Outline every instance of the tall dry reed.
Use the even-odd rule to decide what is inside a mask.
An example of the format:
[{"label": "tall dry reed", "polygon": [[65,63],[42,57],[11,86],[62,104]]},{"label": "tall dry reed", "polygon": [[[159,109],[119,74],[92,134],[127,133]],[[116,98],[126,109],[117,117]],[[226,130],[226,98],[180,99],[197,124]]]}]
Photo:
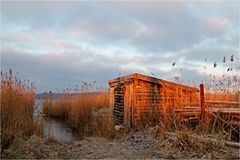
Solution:
[{"label": "tall dry reed", "polygon": [[7,148],[13,141],[17,136],[21,135],[28,136],[34,133],[41,134],[43,128],[34,123],[33,115],[34,109],[34,103],[35,95],[34,84],[29,82],[24,83],[19,79],[15,76],[14,78],[11,70],[7,73],[1,73],[1,111],[0,109],[1,115],[1,149]]},{"label": "tall dry reed", "polygon": [[53,118],[57,118],[63,120],[72,128],[78,130],[81,136],[88,135],[97,135],[111,138],[115,136],[113,123],[109,121],[109,113],[108,109],[109,103],[109,96],[107,92],[95,92],[93,93],[89,92],[85,92],[81,93],[75,95],[69,96],[71,94],[64,94],[57,99],[58,100],[53,100],[49,98],[45,99],[43,103],[43,113],[48,117]]}]

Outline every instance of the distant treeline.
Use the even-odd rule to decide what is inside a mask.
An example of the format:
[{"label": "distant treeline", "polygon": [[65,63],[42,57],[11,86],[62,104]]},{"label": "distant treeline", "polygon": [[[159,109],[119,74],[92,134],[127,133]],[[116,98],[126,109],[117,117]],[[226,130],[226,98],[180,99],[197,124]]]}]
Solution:
[{"label": "distant treeline", "polygon": [[69,97],[67,96],[72,97],[82,95],[86,95],[84,94],[91,95],[97,95],[105,92],[92,92],[76,93],[60,93],[44,92],[45,93],[40,93],[36,94],[36,98],[39,99],[44,99],[48,98],[53,99],[57,99],[62,96],[67,97],[65,96]]}]

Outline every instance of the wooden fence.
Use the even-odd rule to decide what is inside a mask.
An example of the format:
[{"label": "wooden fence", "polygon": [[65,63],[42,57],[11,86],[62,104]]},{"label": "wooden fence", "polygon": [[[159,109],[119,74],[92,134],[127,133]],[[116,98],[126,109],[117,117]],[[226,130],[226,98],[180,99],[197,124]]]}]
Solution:
[{"label": "wooden fence", "polygon": [[214,95],[215,93],[205,93],[204,88],[204,84],[200,84],[200,88],[198,94],[197,102],[196,103],[187,105],[180,109],[175,109],[175,112],[180,119],[180,121],[189,122],[198,121],[200,120],[205,123],[210,123],[211,120],[215,118],[217,114],[221,119],[229,122],[235,127],[239,127],[240,125],[240,101],[239,103],[240,98],[240,94],[230,94],[228,95],[224,93],[224,94],[217,93],[218,94]]}]

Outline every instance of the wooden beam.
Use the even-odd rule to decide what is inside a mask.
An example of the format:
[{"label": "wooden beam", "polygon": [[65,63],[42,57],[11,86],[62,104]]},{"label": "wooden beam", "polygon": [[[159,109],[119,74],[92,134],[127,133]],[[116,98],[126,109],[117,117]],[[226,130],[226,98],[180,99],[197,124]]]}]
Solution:
[{"label": "wooden beam", "polygon": [[204,94],[204,84],[200,84],[200,99],[201,113],[201,119],[204,123],[206,119],[205,118],[205,109]]},{"label": "wooden beam", "polygon": [[207,100],[209,101],[205,101],[205,103],[209,103],[220,104],[231,104],[236,105],[240,104],[240,102],[232,101],[213,101]]}]

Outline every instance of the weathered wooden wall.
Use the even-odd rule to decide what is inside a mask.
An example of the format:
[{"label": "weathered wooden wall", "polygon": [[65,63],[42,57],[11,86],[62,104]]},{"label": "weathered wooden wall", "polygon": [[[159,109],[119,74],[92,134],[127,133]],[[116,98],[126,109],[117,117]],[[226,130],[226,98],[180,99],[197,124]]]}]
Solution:
[{"label": "weathered wooden wall", "polygon": [[[120,78],[109,81],[110,91],[110,104],[111,116],[115,122],[115,124],[123,124],[130,127],[137,125],[142,118],[144,118],[143,115],[153,115],[160,119],[159,114],[163,114],[177,108],[182,108],[193,103],[198,102],[198,97],[196,88],[189,87],[166,81],[142,75],[137,74],[133,74]],[[150,117],[145,117],[146,119]]]},{"label": "weathered wooden wall", "polygon": [[110,85],[110,116],[113,121],[118,125],[124,125],[130,127],[132,126],[133,118],[132,119],[133,111],[133,106],[132,108],[133,102],[132,103],[133,97],[133,85],[132,80],[123,80],[119,79],[118,81]]},{"label": "weathered wooden wall", "polygon": [[[162,114],[167,114],[173,110],[177,108],[183,108],[193,103],[197,103],[198,101],[198,96],[196,90],[192,90],[191,88],[185,88],[185,87],[169,84],[166,82],[160,83],[162,84],[157,83],[153,83],[145,81],[140,80],[136,80],[135,87],[135,95],[134,100],[135,98],[134,109],[134,115],[135,123],[138,123],[142,119],[147,120],[151,118],[155,118],[152,116],[158,117]],[[144,116],[149,116],[147,117],[142,117]]]}]

